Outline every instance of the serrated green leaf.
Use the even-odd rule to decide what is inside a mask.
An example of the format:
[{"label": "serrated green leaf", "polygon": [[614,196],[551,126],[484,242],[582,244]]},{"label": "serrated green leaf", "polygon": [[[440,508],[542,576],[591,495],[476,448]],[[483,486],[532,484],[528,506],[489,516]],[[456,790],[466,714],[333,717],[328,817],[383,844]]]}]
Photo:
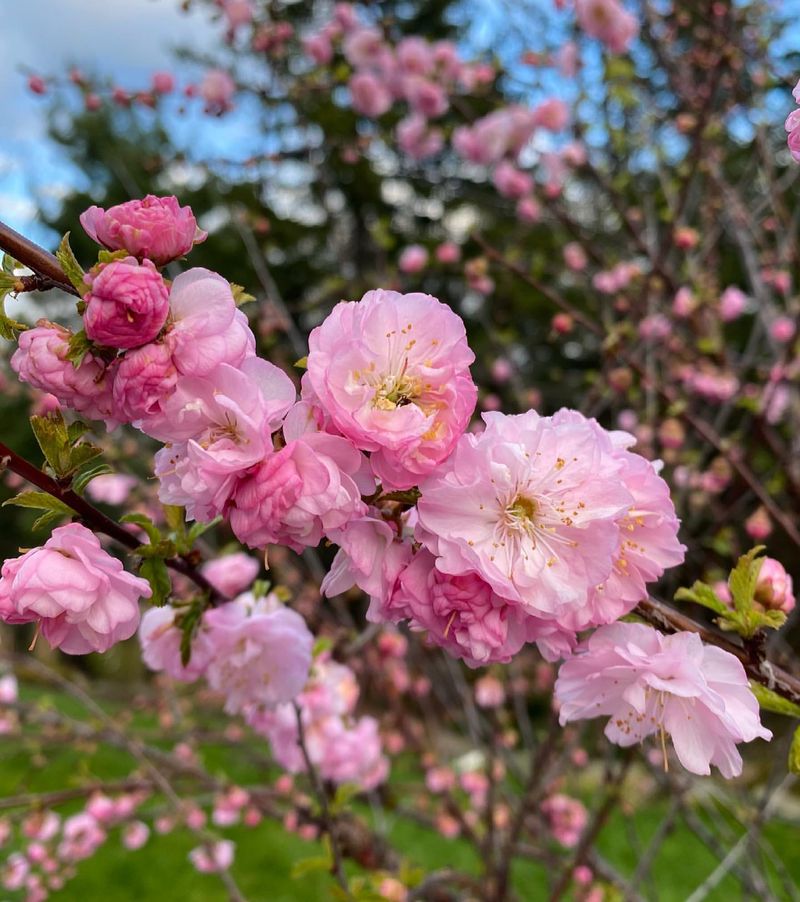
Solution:
[{"label": "serrated green leaf", "polygon": [[255,301],[255,297],[247,292],[244,287],[235,283],[230,283],[230,286],[233,297],[237,307],[240,307],[248,303]]},{"label": "serrated green leaf", "polygon": [[56,256],[63,270],[69,281],[81,297],[87,292],[88,288],[84,280],[85,273],[78,262],[70,245],[69,240],[70,233],[68,231],[64,236],[56,252]]},{"label": "serrated green leaf", "polygon": [[141,513],[129,513],[120,518],[123,523],[132,523],[140,526],[147,534],[151,544],[155,544],[161,541],[162,536],[160,531],[149,517]]},{"label": "serrated green leaf", "polygon": [[91,427],[85,422],[80,420],[76,420],[67,425],[67,434],[70,441],[74,443],[78,441],[85,433],[89,431]]},{"label": "serrated green leaf", "polygon": [[93,347],[93,343],[88,338],[84,330],[82,330],[72,335],[68,343],[68,350],[66,355],[66,359],[72,362],[74,368],[78,369],[81,365],[87,353],[91,351]]},{"label": "serrated green leaf", "polygon": [[43,529],[60,520],[61,520],[64,515],[62,512],[53,510],[54,511],[47,511],[37,518],[32,525],[32,530],[36,531]]},{"label": "serrated green leaf", "polygon": [[761,708],[771,712],[788,716],[800,718],[800,706],[794,703],[766,687],[762,684],[755,681],[750,681],[751,689]]},{"label": "serrated green leaf", "polygon": [[696,581],[690,589],[682,588],[678,589],[674,595],[675,601],[686,601],[695,603],[712,610],[720,614],[725,615],[731,610],[716,594],[711,586],[701,581]]},{"label": "serrated green leaf", "polygon": [[735,610],[741,613],[746,613],[752,609],[756,585],[763,560],[757,557],[765,550],[763,546],[757,546],[739,558],[735,567],[731,572],[728,580],[728,584],[733,601]]},{"label": "serrated green leaf", "polygon": [[47,511],[56,512],[60,515],[74,515],[74,511],[67,505],[59,499],[45,492],[37,491],[25,491],[17,495],[4,501],[2,506],[14,506]]},{"label": "serrated green leaf", "polygon": [[171,593],[172,587],[168,568],[162,558],[155,557],[145,559],[142,563],[139,570],[141,576],[148,580],[152,590],[151,603],[157,606],[163,606],[167,601]]},{"label": "serrated green leaf", "polygon": [[112,474],[114,471],[112,467],[103,462],[88,468],[78,473],[73,477],[72,488],[77,494],[83,494],[87,486],[92,480],[98,476]]},{"label": "serrated green leaf", "polygon": [[81,443],[70,448],[69,467],[69,472],[75,472],[89,462],[102,454],[102,449],[89,443]]},{"label": "serrated green leaf", "polygon": [[196,540],[206,532],[220,524],[223,519],[220,515],[207,523],[196,522],[188,529],[187,537],[191,546]]},{"label": "serrated green leaf", "polygon": [[45,416],[34,416],[30,418],[31,427],[47,462],[58,477],[65,475],[68,466],[70,446],[67,427],[60,410],[56,410]]},{"label": "serrated green leaf", "polygon": [[800,775],[800,726],[795,731],[788,755],[788,761],[787,763],[789,772],[796,775]]}]

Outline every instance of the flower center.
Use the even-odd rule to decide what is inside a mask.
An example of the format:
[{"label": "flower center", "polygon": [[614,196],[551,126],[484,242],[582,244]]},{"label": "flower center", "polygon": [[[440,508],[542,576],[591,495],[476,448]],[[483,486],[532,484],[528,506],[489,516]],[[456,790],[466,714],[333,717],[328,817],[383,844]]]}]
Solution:
[{"label": "flower center", "polygon": [[535,520],[539,507],[538,503],[533,499],[523,496],[517,496],[510,505],[506,508],[505,517],[507,527],[514,529],[526,531],[530,531],[535,524]]},{"label": "flower center", "polygon": [[373,407],[383,410],[394,410],[412,403],[421,395],[421,388],[419,380],[402,373],[398,376],[390,376],[384,379],[377,389],[373,401]]}]

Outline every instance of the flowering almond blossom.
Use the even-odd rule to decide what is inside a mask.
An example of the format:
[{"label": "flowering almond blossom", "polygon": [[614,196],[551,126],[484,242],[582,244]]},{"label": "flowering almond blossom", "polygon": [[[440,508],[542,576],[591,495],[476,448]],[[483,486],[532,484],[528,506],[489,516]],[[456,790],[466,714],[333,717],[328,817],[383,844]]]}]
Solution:
[{"label": "flowering almond blossom", "polygon": [[0,619],[9,623],[37,623],[49,645],[68,654],[85,654],[92,651],[105,652],[113,645],[133,635],[139,624],[139,598],[150,598],[152,592],[148,582],[125,571],[121,562],[106,552],[93,532],[80,524],[72,523],[55,529],[45,544],[4,562],[0,582]]},{"label": "flowering almond blossom", "polygon": [[409,489],[447,457],[466,426],[474,408],[477,392],[468,369],[475,357],[467,345],[463,321],[447,307],[431,296],[379,290],[369,292],[357,303],[341,302],[310,336],[307,375],[311,388],[338,431],[361,449],[370,452],[373,469],[385,488]]},{"label": "flowering almond blossom", "polygon": [[561,725],[586,718],[609,717],[604,733],[610,741],[627,747],[655,734],[669,734],[680,763],[691,773],[708,775],[713,763],[727,779],[740,775],[743,762],[736,746],[760,737],[769,741],[773,735],[760,724],[758,703],[750,690],[744,668],[735,656],[714,646],[704,645],[696,633],[681,632],[666,636],[646,625],[630,623],[618,623],[600,628],[561,666],[555,688]]}]

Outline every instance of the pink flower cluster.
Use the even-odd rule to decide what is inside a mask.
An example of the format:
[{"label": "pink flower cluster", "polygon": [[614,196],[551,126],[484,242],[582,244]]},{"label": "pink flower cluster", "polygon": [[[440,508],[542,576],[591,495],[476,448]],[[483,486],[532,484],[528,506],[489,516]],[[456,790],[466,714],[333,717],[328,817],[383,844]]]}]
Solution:
[{"label": "pink flower cluster", "polygon": [[292,700],[303,689],[309,673],[313,638],[301,616],[280,603],[273,594],[259,599],[247,593],[204,613],[191,647],[191,658],[186,666],[181,660],[180,610],[172,607],[150,608],[143,617],[139,634],[144,662],[153,670],[162,671],[181,681],[193,681],[203,675],[211,688],[225,697],[225,710],[230,713],[261,714],[263,710]]},{"label": "pink flower cluster", "polygon": [[682,632],[666,636],[644,624],[619,623],[599,628],[560,669],[554,692],[562,725],[585,718],[610,717],[604,730],[608,740],[627,747],[655,734],[669,734],[680,763],[691,773],[708,774],[713,763],[727,779],[740,775],[743,763],[736,744],[760,738],[769,740],[772,734],[760,724],[758,703],[751,692],[743,666],[735,656],[716,647],[704,645],[695,633]]},{"label": "pink flower cluster", "polygon": [[575,0],[575,11],[579,26],[590,36],[598,39],[613,53],[619,54],[625,52],[639,31],[638,21],[627,11],[619,0]]},{"label": "pink flower cluster", "polygon": [[[785,128],[788,135],[788,147],[792,156],[796,162],[800,162],[800,109],[795,109],[790,113],[785,122]],[[797,104],[800,104],[800,80],[792,91],[792,96]]]},{"label": "pink flower cluster", "polygon": [[626,449],[634,440],[625,433],[610,433],[576,412],[562,411],[550,418],[531,412],[521,415],[484,414],[485,431],[461,436],[452,454],[420,483],[421,496],[414,510],[407,514],[402,534],[375,514],[351,523],[332,539],[341,547],[322,589],[332,595],[355,583],[372,598],[368,617],[376,622],[408,620],[413,628],[426,630],[430,639],[473,666],[510,659],[527,642],[535,641],[550,661],[567,655],[574,644],[576,631],[611,622],[631,610],[647,594],[647,584],[683,559],[684,548],[677,539],[678,524],[667,488],[653,464]]},{"label": "pink flower cluster", "polygon": [[[368,716],[354,717],[359,692],[355,677],[349,668],[321,655],[314,663],[308,683],[297,698],[308,757],[322,778],[337,784],[352,783],[364,790],[373,789],[387,778],[389,764],[383,755],[377,720]],[[297,714],[293,705],[283,704],[272,710],[250,712],[247,719],[253,729],[267,738],[278,763],[291,773],[306,771],[306,762],[298,741]]]},{"label": "pink flower cluster", "polygon": [[50,646],[68,654],[82,654],[107,651],[112,645],[133,635],[140,623],[139,599],[151,597],[151,589],[147,581],[126,572],[121,562],[104,551],[94,533],[77,522],[55,529],[44,546],[28,551],[20,557],[7,559],[3,564],[0,582],[0,619],[11,624],[36,623]]}]

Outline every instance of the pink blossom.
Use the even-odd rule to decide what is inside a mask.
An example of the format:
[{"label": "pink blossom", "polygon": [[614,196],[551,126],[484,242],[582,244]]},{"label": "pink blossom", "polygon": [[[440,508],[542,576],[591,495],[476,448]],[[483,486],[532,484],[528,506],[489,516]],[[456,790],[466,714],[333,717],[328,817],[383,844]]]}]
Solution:
[{"label": "pink blossom", "polygon": [[294,386],[284,372],[261,358],[249,357],[238,368],[223,364],[206,377],[184,377],[164,406],[164,413],[159,422],[145,424],[149,434],[170,443],[155,456],[155,473],[160,479],[159,498],[163,503],[186,506],[188,518],[206,521],[222,513],[244,471],[261,461],[271,447],[270,436],[277,428],[296,397]]},{"label": "pink blossom", "polygon": [[359,113],[370,118],[379,118],[391,108],[392,102],[391,94],[380,79],[368,72],[358,72],[351,77],[349,84],[353,108]]},{"label": "pink blossom", "polygon": [[30,872],[30,864],[24,855],[20,852],[13,852],[8,856],[0,878],[5,889],[12,891],[22,889]]},{"label": "pink blossom", "polygon": [[403,80],[404,95],[412,110],[427,119],[434,119],[443,115],[449,109],[449,101],[446,93],[440,85],[428,79],[418,76],[409,76]]},{"label": "pink blossom", "polygon": [[721,296],[719,302],[719,310],[721,319],[725,322],[733,321],[739,317],[745,310],[747,303],[747,297],[740,289],[735,286],[728,286]]},{"label": "pink blossom", "polygon": [[223,0],[222,7],[226,18],[229,31],[233,33],[239,28],[252,22],[254,15],[254,10],[251,0]]},{"label": "pink blossom", "polygon": [[580,244],[576,242],[570,242],[563,248],[563,254],[565,262],[569,269],[577,272],[582,270],[586,267],[588,260],[585,252]]},{"label": "pink blossom", "polygon": [[610,441],[591,422],[565,412],[547,419],[531,411],[518,416],[484,413],[486,427],[482,435],[463,435],[449,461],[421,485],[422,496],[418,504],[420,536],[437,557],[437,569],[453,575],[476,573],[502,597],[517,603],[530,613],[544,618],[559,617],[584,606],[592,589],[610,577],[620,536],[616,524],[634,501],[619,478],[621,467]]},{"label": "pink blossom", "polygon": [[709,774],[711,763],[718,767],[725,778],[740,775],[743,762],[735,744],[760,737],[769,740],[772,734],[760,725],[758,703],[750,690],[744,668],[736,657],[714,646],[705,646],[695,633],[681,632],[667,636],[643,624],[618,623],[598,629],[560,669],[555,689],[561,724],[592,717],[609,716],[604,735],[614,743],[628,747],[661,730],[670,735],[680,763],[693,774]]},{"label": "pink blossom", "polygon": [[522,222],[529,223],[534,223],[539,221],[541,217],[541,209],[538,203],[534,197],[530,196],[521,198],[518,203],[516,209],[517,216]]},{"label": "pink blossom", "polygon": [[171,93],[175,87],[175,80],[173,74],[167,71],[158,71],[153,74],[151,82],[153,93],[162,95]]},{"label": "pink blossom", "polygon": [[187,375],[205,376],[222,363],[237,367],[245,358],[255,355],[255,341],[245,315],[237,309],[229,283],[219,275],[203,268],[193,268],[176,277],[170,290],[170,327],[169,336],[175,365],[179,373]]},{"label": "pink blossom", "polygon": [[396,134],[397,142],[402,151],[415,160],[423,160],[435,155],[441,151],[444,145],[444,139],[441,129],[430,126],[424,116],[413,113],[397,123]]},{"label": "pink blossom", "polygon": [[519,170],[511,163],[504,160],[498,164],[493,175],[493,182],[499,193],[505,197],[512,199],[520,199],[531,192],[533,185],[533,181],[530,175]]},{"label": "pink blossom", "polygon": [[240,483],[236,490],[230,515],[231,527],[239,540],[251,547],[262,547],[271,543],[285,544],[299,552],[305,547],[318,545],[323,536],[365,513],[366,508],[355,480],[362,466],[362,456],[348,440],[338,436],[311,432],[289,442],[285,447],[264,459],[257,469]]},{"label": "pink blossom", "polygon": [[778,316],[771,324],[769,330],[773,339],[780,344],[784,344],[790,341],[796,335],[796,325],[792,318],[785,316]]},{"label": "pink blossom", "polygon": [[110,429],[117,425],[112,397],[112,381],[104,363],[90,352],[84,356],[79,366],[75,367],[67,357],[72,334],[69,330],[41,319],[35,328],[27,330],[20,335],[17,349],[11,359],[11,365],[21,380],[42,391],[52,394],[62,404],[92,419],[104,419]]},{"label": "pink blossom", "polygon": [[184,666],[181,659],[181,649],[182,633],[175,621],[178,610],[168,605],[148,609],[142,618],[139,630],[139,638],[144,662],[152,671],[165,672],[174,679],[184,682],[193,682],[203,673],[212,653],[212,649],[206,639],[206,632],[202,626],[192,642],[191,655],[188,663]]},{"label": "pink blossom", "polygon": [[110,250],[125,250],[133,256],[142,259],[146,258],[158,265],[163,265],[189,252],[194,245],[205,240],[208,234],[200,230],[190,207],[181,207],[175,196],[158,197],[148,194],[143,200],[132,200],[105,210],[96,206],[89,207],[80,217],[81,224],[92,239]]},{"label": "pink blossom", "polygon": [[549,98],[538,105],[533,111],[533,117],[536,125],[553,132],[562,131],[569,124],[569,108],[565,102],[557,98]]},{"label": "pink blossom", "polygon": [[465,328],[459,317],[432,296],[379,290],[369,292],[357,303],[341,302],[310,336],[307,374],[309,383],[336,428],[362,450],[371,451],[372,468],[385,487],[400,489],[411,487],[447,457],[466,426],[474,408],[477,392],[468,370],[474,358],[466,342]]},{"label": "pink blossom", "polygon": [[200,94],[205,102],[205,108],[206,112],[217,115],[221,115],[232,108],[232,99],[236,90],[236,85],[229,73],[220,69],[212,69],[207,71],[199,87]]},{"label": "pink blossom", "polygon": [[230,840],[218,840],[197,847],[191,850],[188,856],[190,861],[199,873],[216,873],[229,869],[233,862],[235,851],[235,843]]},{"label": "pink blossom", "polygon": [[461,249],[455,242],[447,241],[437,246],[435,253],[437,261],[443,264],[453,264],[458,262],[461,257]]},{"label": "pink blossom", "polygon": [[22,832],[25,837],[41,842],[47,842],[53,838],[57,834],[61,824],[61,819],[55,812],[47,810],[35,811],[24,819],[22,823]]},{"label": "pink blossom", "polygon": [[497,677],[487,674],[476,681],[474,688],[475,699],[477,704],[481,707],[490,708],[496,708],[503,705],[506,697],[503,684]]},{"label": "pink blossom", "polygon": [[10,623],[40,622],[43,635],[50,645],[68,654],[85,654],[92,651],[104,652],[116,643],[133,635],[139,623],[139,598],[152,596],[148,581],[126,573],[121,562],[104,551],[94,533],[76,522],[55,529],[44,546],[30,550],[18,558],[9,558],[3,563],[0,584],[0,618]]},{"label": "pink blossom", "polygon": [[579,26],[590,36],[602,41],[612,53],[624,53],[638,33],[639,27],[635,18],[627,12],[618,0],[575,0],[575,9]]},{"label": "pink blossom", "polygon": [[319,65],[327,65],[333,58],[334,53],[332,44],[329,35],[323,31],[318,33],[310,35],[302,40],[302,45],[306,53],[313,61]]},{"label": "pink blossom", "polygon": [[28,79],[28,87],[31,92],[38,95],[43,95],[46,93],[47,89],[46,83],[43,78],[37,75],[30,75]]},{"label": "pink blossom", "polygon": [[639,322],[638,331],[640,336],[645,339],[651,341],[664,339],[671,334],[673,328],[671,322],[664,314],[658,313],[654,313],[647,316]]},{"label": "pink blossom", "polygon": [[788,147],[794,160],[800,162],[800,109],[796,109],[789,114],[785,122],[785,129],[788,134]]},{"label": "pink blossom", "polygon": [[486,164],[498,163],[504,156],[516,157],[531,137],[536,127],[536,118],[534,112],[521,106],[512,105],[492,112],[475,122],[472,126],[455,128],[453,135],[453,147],[460,156],[472,162]]},{"label": "pink blossom", "polygon": [[125,826],[122,833],[122,843],[127,850],[132,851],[142,848],[146,843],[149,837],[150,831],[147,825],[141,821],[133,821]]},{"label": "pink blossom", "polygon": [[398,268],[403,272],[407,274],[415,274],[422,271],[428,264],[429,255],[427,249],[420,245],[410,245],[403,249],[398,259]]},{"label": "pink blossom", "polygon": [[211,688],[224,694],[226,712],[235,713],[251,707],[258,709],[290,701],[302,690],[309,673],[313,637],[301,615],[283,606],[272,597],[256,600],[248,596],[240,596],[235,600],[210,610],[204,615],[204,626],[208,631],[209,642],[214,652],[206,668],[206,678]]},{"label": "pink blossom", "polygon": [[87,336],[98,344],[124,349],[137,347],[155,339],[166,321],[169,308],[169,295],[164,281],[153,263],[146,258],[140,265],[134,256],[100,265],[87,279],[91,288],[84,298],[87,305],[84,315],[84,325]]},{"label": "pink blossom", "polygon": [[95,819],[87,812],[82,812],[68,818],[64,823],[62,833],[62,838],[57,851],[58,857],[68,861],[79,861],[90,857],[108,836]]},{"label": "pink blossom", "polygon": [[763,506],[759,506],[745,521],[745,529],[747,533],[754,541],[759,542],[767,538],[772,533],[772,524],[769,515]]},{"label": "pink blossom", "polygon": [[260,564],[254,557],[242,552],[236,552],[212,560],[203,565],[201,572],[215,588],[227,597],[232,598],[251,586],[260,569]]},{"label": "pink blossom", "polygon": [[91,480],[86,490],[87,495],[94,501],[115,505],[119,505],[129,498],[131,491],[138,482],[135,476],[120,474],[102,474]]},{"label": "pink blossom", "polygon": [[343,52],[349,63],[358,69],[374,66],[380,62],[387,49],[381,34],[377,29],[363,27],[352,31],[346,36],[343,45]]},{"label": "pink blossom", "polygon": [[574,41],[568,41],[557,51],[554,57],[554,62],[561,75],[567,78],[574,78],[579,68],[580,62],[579,50]]},{"label": "pink blossom", "polygon": [[[407,74],[428,75],[433,71],[435,63],[435,57],[432,45],[424,39],[416,36],[404,37],[397,45],[396,50],[397,61],[402,70]],[[439,62],[441,62],[441,48],[439,48]]]},{"label": "pink blossom", "polygon": [[159,422],[163,415],[163,405],[174,391],[179,376],[174,359],[175,337],[169,332],[161,341],[148,343],[125,354],[115,366],[112,391],[115,416],[124,422],[129,422],[147,432],[149,421]]},{"label": "pink blossom", "polygon": [[555,839],[563,846],[571,848],[577,845],[588,820],[588,813],[584,805],[578,800],[559,793],[548,797],[541,804],[541,810]]},{"label": "pink blossom", "polygon": [[763,558],[756,586],[755,600],[765,608],[772,610],[780,610],[787,614],[795,608],[795,601],[792,578],[786,571],[780,562],[770,557]]}]

